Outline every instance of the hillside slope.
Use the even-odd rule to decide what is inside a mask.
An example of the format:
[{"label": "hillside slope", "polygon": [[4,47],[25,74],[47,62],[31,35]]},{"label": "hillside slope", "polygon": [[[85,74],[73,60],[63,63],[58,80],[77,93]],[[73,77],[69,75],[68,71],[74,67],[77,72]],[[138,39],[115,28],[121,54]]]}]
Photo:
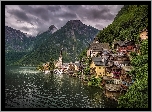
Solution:
[{"label": "hillside slope", "polygon": [[101,43],[103,42],[107,42],[111,44],[115,38],[115,40],[124,40],[126,39],[131,40],[131,39],[136,41],[137,42],[138,42],[139,36],[139,31],[143,30],[143,29],[148,27],[148,6],[146,5],[124,5],[120,11],[119,11],[114,20],[112,23],[98,33],[97,37],[98,37]]},{"label": "hillside slope", "polygon": [[75,61],[77,57],[80,53],[83,50],[87,48],[88,44],[89,43],[93,40],[94,36],[100,31],[90,26],[88,26],[84,24],[79,20],[70,20],[62,27],[51,35],[50,35],[46,32],[43,33],[39,35],[39,36],[44,38],[39,39],[42,41],[39,41],[36,43],[37,45],[30,54],[25,56],[15,64],[29,64],[36,65],[50,60],[50,58],[57,59],[58,59],[61,48],[63,48],[63,62],[68,62]]}]

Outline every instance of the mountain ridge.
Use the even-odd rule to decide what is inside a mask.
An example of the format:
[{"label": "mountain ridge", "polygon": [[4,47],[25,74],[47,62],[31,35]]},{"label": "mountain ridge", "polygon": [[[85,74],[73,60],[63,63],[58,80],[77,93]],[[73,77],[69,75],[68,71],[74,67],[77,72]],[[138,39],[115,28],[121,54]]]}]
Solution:
[{"label": "mountain ridge", "polygon": [[23,56],[25,57],[21,59],[16,63],[19,64],[32,64],[36,65],[40,63],[45,63],[43,62],[49,61],[50,58],[52,58],[55,60],[57,60],[59,56],[59,51],[60,53],[61,48],[64,48],[63,55],[63,60],[64,62],[68,62],[75,61],[78,56],[80,52],[88,47],[88,42],[90,42],[94,39],[95,35],[99,32],[99,30],[92,27],[88,26],[84,24],[81,21],[77,20],[75,21],[71,20],[73,21],[68,21],[65,25],[52,34],[50,34],[46,31],[39,35],[40,36],[35,38],[39,38],[39,41],[37,41],[37,45],[32,51],[29,55]]}]

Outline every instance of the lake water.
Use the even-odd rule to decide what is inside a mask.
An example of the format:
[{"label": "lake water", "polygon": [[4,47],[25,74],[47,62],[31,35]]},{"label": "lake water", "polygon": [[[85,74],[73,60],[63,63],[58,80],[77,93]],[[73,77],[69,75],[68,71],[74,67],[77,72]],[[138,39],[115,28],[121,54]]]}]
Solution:
[{"label": "lake water", "polygon": [[5,69],[5,108],[115,108],[117,107],[117,103],[106,98],[104,95],[102,90],[98,88],[92,87],[87,87],[89,86],[83,84],[80,79],[68,76],[69,75],[64,74],[60,75],[54,74],[45,74],[41,72],[37,71],[35,67],[8,67],[8,65]]}]

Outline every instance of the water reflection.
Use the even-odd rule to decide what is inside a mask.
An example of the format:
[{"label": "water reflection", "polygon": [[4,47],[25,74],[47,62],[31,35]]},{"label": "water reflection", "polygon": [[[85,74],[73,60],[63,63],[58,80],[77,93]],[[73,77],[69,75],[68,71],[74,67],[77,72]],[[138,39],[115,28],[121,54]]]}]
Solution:
[{"label": "water reflection", "polygon": [[101,89],[97,88],[89,87],[81,83],[80,79],[71,77],[65,74],[60,75],[56,74],[46,74],[39,72],[33,67],[27,67],[29,68],[23,67],[11,67],[6,69],[5,77],[6,75],[5,84],[5,102],[6,108],[38,108],[36,107],[45,108],[49,108],[47,107],[54,108],[84,108],[112,108],[116,107],[116,103],[114,101],[113,103],[109,100],[104,97],[103,92]]}]

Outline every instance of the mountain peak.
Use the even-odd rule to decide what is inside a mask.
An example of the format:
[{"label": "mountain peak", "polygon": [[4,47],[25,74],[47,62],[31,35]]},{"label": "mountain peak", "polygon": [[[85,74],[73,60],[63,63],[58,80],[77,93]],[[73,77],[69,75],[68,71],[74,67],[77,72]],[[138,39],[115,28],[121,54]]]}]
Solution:
[{"label": "mountain peak", "polygon": [[49,30],[52,34],[53,33],[57,31],[57,28],[53,25],[52,24],[49,28]]},{"label": "mountain peak", "polygon": [[70,20],[66,23],[79,23],[84,24],[79,20]]}]

